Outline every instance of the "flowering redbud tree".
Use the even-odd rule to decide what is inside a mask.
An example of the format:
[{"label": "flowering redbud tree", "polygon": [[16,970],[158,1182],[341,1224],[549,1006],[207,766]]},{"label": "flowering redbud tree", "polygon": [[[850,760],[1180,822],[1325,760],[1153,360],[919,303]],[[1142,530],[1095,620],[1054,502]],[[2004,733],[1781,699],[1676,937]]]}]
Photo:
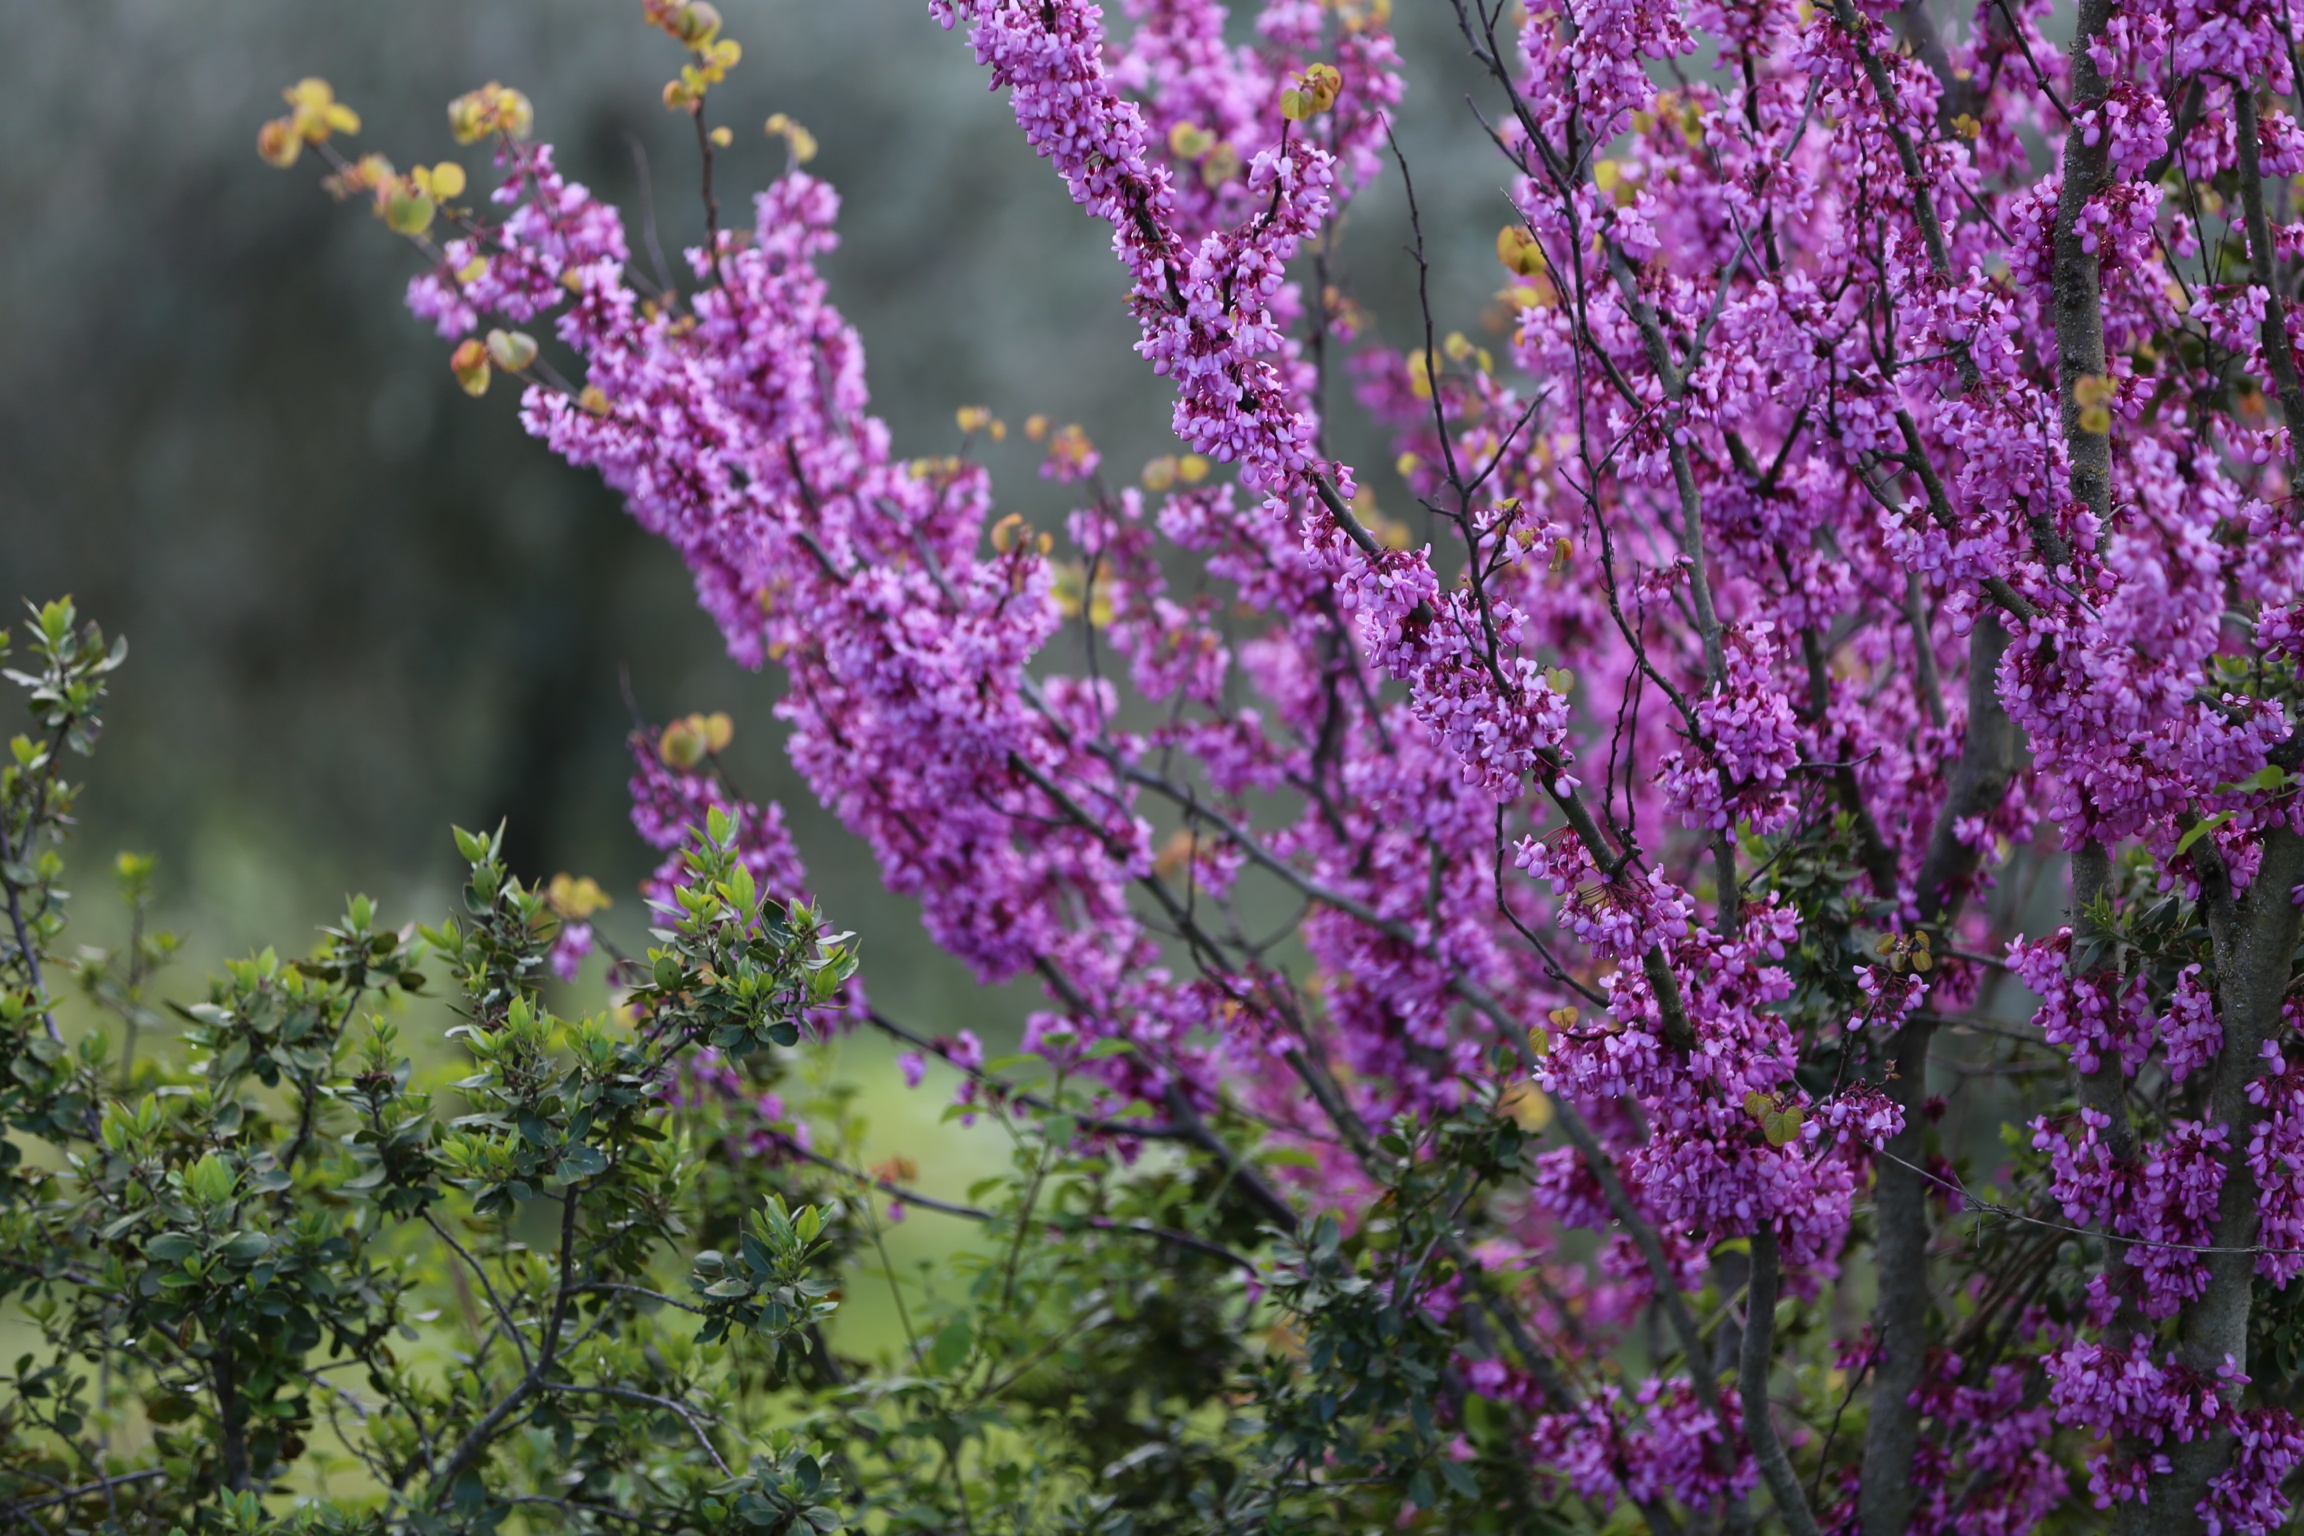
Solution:
[{"label": "flowering redbud tree", "polygon": [[[1509,197],[1491,234],[1406,224],[1405,240],[1494,239],[1510,323],[1491,353],[1427,311],[1380,343],[1328,260],[1342,211],[1379,175],[1413,175],[1388,130],[1404,79],[1383,0],[1265,0],[1243,45],[1211,1],[929,0],[1125,269],[1142,366],[1173,382],[1176,452],[1122,485],[1078,426],[1047,433],[1044,473],[1077,493],[1060,529],[992,518],[988,410],[962,409],[959,453],[907,458],[869,411],[863,353],[817,270],[838,214],[798,125],[745,221],[721,219],[732,134],[708,110],[739,49],[701,0],[645,0],[647,15],[690,55],[664,100],[693,119],[711,217],[678,277],[634,262],[620,215],[563,177],[519,93],[493,84],[450,108],[455,137],[493,156],[496,186],[341,154],[342,108],[310,81],[261,144],[281,164],[309,146],[428,258],[407,294],[471,392],[515,374],[525,426],[675,547],[737,660],[779,670],[793,763],[943,945],[989,982],[1034,976],[1047,1004],[1021,1023],[1027,1057],[1092,1090],[1091,1112],[1038,1117],[1043,1159],[1122,1159],[1171,1144],[1262,1224],[1242,1355],[1224,1412],[1255,1428],[1189,1506],[1207,1526],[1840,1531],[2267,1531],[2286,1521],[2304,1343],[2304,1006],[2292,1001],[2304,874],[2304,737],[2290,725],[2304,640],[2304,548],[2292,499],[2304,402],[2290,308],[2304,251],[2294,17],[2259,0],[1993,0],[1962,16],[1860,0],[1441,0],[1488,80],[1480,111]],[[1369,474],[1328,451],[1330,413],[1356,407],[1393,432],[1414,526],[1377,514]],[[967,1042],[938,1042],[972,1106],[1037,1115],[1028,1092]],[[941,1419],[953,1485],[1016,1452]],[[743,808],[776,880],[799,883],[772,812]],[[944,1366],[977,1346],[944,1333],[917,1357]],[[856,999],[843,1017],[929,1037]],[[1120,1519],[1089,1476],[1080,1519]]]}]

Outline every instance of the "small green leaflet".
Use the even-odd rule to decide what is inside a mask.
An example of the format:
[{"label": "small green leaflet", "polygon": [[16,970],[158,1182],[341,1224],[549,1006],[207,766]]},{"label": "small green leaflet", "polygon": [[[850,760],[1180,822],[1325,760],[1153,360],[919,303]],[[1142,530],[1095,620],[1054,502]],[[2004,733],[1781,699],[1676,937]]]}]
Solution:
[{"label": "small green leaflet", "polygon": [[[2182,856],[2200,839],[2231,819],[2233,812],[2227,809],[2200,820],[2183,835],[2176,846],[2175,855]],[[2269,772],[2279,772],[2279,769],[2270,769]]]}]

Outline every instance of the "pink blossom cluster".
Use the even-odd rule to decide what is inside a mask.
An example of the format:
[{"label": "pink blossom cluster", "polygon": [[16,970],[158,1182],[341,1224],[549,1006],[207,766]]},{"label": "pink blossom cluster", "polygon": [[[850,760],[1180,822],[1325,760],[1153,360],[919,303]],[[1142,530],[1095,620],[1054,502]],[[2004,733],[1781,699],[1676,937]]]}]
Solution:
[{"label": "pink blossom cluster", "polygon": [[2133,1334],[2127,1346],[2079,1340],[2050,1351],[2043,1359],[2058,1420],[2113,1438],[2088,1456],[2089,1490],[2098,1509],[2152,1498],[2153,1480],[2171,1471],[2173,1447],[2218,1435],[2229,1436],[2233,1450],[2228,1464],[2210,1480],[2196,1510],[2208,1530],[2256,1531],[2276,1526],[2286,1517],[2288,1502],[2282,1486],[2304,1458],[2304,1430],[2286,1408],[2237,1406],[2248,1379],[2229,1356],[2209,1375],[2185,1365],[2173,1352],[2155,1360],[2149,1335]]},{"label": "pink blossom cluster", "polygon": [[1762,832],[1780,829],[1795,810],[1786,785],[1801,765],[1802,738],[1790,699],[1775,682],[1779,662],[1769,636],[1774,625],[1764,620],[1755,626],[1733,628],[1724,636],[1725,672],[1719,684],[1693,707],[1699,736],[1686,751],[1669,754],[1662,765],[1665,798],[1693,826],[1722,831],[1741,821]]},{"label": "pink blossom cluster", "polygon": [[1684,1383],[1650,1376],[1625,1395],[1613,1386],[1569,1412],[1540,1417],[1531,1439],[1531,1450],[1550,1474],[1582,1497],[1611,1503],[1619,1497],[1641,1502],[1669,1497],[1705,1501],[1744,1496],[1757,1481],[1748,1461],[1736,1453],[1736,1426],[1720,1424],[1696,1402]]},{"label": "pink blossom cluster", "polygon": [[1937,1429],[1914,1460],[1913,1477],[1921,1496],[1911,1527],[1917,1532],[2009,1536],[2034,1529],[2066,1500],[2069,1478],[2049,1447],[2055,1428],[2054,1409],[2032,1390],[2031,1372],[2015,1364],[1999,1364],[1977,1378],[1958,1354],[1945,1353],[1934,1358],[1915,1403]]},{"label": "pink blossom cluster", "polygon": [[2124,1166],[2102,1139],[2110,1118],[2101,1110],[2082,1108],[2080,1135],[2068,1141],[2044,1121],[2036,1123],[2033,1146],[2049,1152],[2053,1174],[2051,1191],[2069,1220],[2094,1224],[2136,1241],[2128,1250],[2128,1265],[2138,1284],[2143,1315],[2153,1319],[2172,1317],[2204,1291],[2208,1273],[2199,1250],[2212,1245],[2217,1202],[2225,1176],[2230,1137],[2227,1128],[2177,1118],[2144,1158]]}]

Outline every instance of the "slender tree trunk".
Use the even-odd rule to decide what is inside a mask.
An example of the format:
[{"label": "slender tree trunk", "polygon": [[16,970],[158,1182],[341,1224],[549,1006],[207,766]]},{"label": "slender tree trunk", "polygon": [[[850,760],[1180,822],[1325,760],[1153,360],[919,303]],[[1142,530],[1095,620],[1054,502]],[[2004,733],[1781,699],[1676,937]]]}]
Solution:
[{"label": "slender tree trunk", "polygon": [[226,1486],[236,1492],[248,1489],[250,1482],[250,1469],[246,1439],[245,1410],[239,1395],[236,1369],[231,1354],[231,1336],[227,1333],[216,1337],[211,1369],[218,1415],[219,1443]]}]

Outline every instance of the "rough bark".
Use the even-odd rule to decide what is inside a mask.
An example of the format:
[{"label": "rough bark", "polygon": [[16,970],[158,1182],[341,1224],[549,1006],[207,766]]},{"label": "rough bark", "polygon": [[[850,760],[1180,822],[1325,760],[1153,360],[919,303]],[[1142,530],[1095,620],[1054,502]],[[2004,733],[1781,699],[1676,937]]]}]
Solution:
[{"label": "rough bark", "polygon": [[[2213,1241],[2220,1251],[2208,1255],[2209,1288],[2184,1314],[2178,1358],[2193,1370],[2212,1377],[2228,1358],[2245,1372],[2255,1259],[2251,1251],[2260,1228],[2259,1190],[2246,1158],[2247,1142],[2260,1114],[2245,1092],[2261,1069],[2261,1045],[2276,1030],[2299,935],[2299,911],[2289,894],[2304,878],[2304,839],[2284,829],[2270,833],[2260,868],[2240,906],[2229,952],[2218,956],[2219,1000],[2225,1039],[2215,1067],[2206,1119],[2227,1126],[2230,1140]],[[2148,1536],[2175,1536],[2202,1528],[2196,1509],[2210,1480],[2230,1461],[2232,1436],[2219,1432],[2171,1448],[2172,1472],[2154,1481],[2143,1527]]]},{"label": "rough bark", "polygon": [[[1918,1019],[1907,1024],[1896,1041],[1895,1076],[1886,1089],[1904,1112],[1905,1128],[1891,1139],[1875,1173],[1877,1296],[1874,1327],[1880,1346],[1860,1479],[1859,1520],[1863,1536],[1902,1536],[1910,1521],[1916,1494],[1909,1473],[1918,1442],[1919,1412],[1909,1400],[1922,1379],[1931,1332],[1927,1261],[1929,1230],[1926,1187],[1917,1169],[1924,1156],[1927,1064],[1934,1026]],[[1997,695],[1996,674],[2009,637],[1994,618],[1980,614],[1970,638],[1967,723],[1962,752],[1918,876],[1916,896],[1922,923],[1934,928],[1949,920],[1979,856],[1954,831],[1960,819],[1988,813],[2003,798],[2016,764],[2017,734]]]},{"label": "rough bark", "polygon": [[1753,1237],[1739,1383],[1745,1433],[1765,1483],[1791,1536],[1820,1536],[1819,1528],[1773,1422],[1768,1390],[1773,1351],[1773,1321],[1779,1275],[1779,1244],[1774,1228],[1763,1226]]}]

